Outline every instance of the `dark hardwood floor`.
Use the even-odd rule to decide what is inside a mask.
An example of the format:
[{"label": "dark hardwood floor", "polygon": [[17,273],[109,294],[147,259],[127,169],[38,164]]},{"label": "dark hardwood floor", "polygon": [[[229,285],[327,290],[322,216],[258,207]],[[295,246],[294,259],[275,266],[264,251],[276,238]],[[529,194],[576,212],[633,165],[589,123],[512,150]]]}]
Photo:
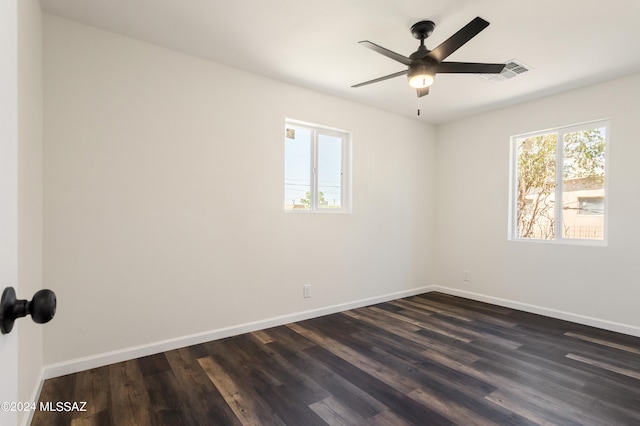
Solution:
[{"label": "dark hardwood floor", "polygon": [[395,425],[531,425],[640,425],[640,338],[633,337],[439,293],[430,293],[219,340],[45,381],[39,401],[87,402],[85,412],[35,412],[32,425]]}]

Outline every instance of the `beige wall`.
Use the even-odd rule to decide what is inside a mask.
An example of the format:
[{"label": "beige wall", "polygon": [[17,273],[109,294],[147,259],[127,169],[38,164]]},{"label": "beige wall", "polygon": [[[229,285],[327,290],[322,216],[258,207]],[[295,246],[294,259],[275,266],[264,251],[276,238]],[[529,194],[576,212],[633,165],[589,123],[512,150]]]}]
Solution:
[{"label": "beige wall", "polygon": [[[271,318],[426,286],[433,281],[433,231],[435,184],[435,131],[432,126],[87,27],[57,17],[45,16],[45,144],[44,167],[45,195],[45,286],[56,289],[60,303],[56,318],[44,332],[46,365]],[[353,214],[295,215],[283,213],[284,118],[312,122],[353,132]],[[302,299],[302,286],[312,283],[312,298]]]},{"label": "beige wall", "polygon": [[[627,77],[477,116],[438,127],[437,258],[436,284],[462,295],[479,295],[489,300],[515,302],[525,307],[542,307],[544,313],[553,315],[571,313],[576,320],[591,322],[598,320],[600,325],[640,335],[640,319],[637,306],[640,294],[634,267],[640,254],[637,238],[640,233],[640,222],[636,219],[640,206],[640,170],[637,166],[640,149],[637,136],[640,132],[640,121],[636,118],[640,107],[640,73]],[[606,118],[610,119],[608,170],[608,247],[594,247],[547,243],[507,241],[509,182],[509,138],[513,135]],[[471,281],[463,281],[463,270],[471,271]]]}]

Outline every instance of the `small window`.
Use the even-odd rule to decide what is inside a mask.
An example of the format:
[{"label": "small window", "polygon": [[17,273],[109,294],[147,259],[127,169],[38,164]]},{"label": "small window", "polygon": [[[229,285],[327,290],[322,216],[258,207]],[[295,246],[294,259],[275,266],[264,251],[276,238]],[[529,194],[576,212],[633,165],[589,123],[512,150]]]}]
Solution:
[{"label": "small window", "polygon": [[512,162],[510,238],[520,240],[577,241],[605,241],[606,209],[605,181],[608,123],[603,121],[511,137]]},{"label": "small window", "polygon": [[284,194],[284,209],[288,211],[311,212],[346,212],[350,210],[349,175],[349,149],[350,135],[346,132],[319,126],[287,120],[285,124],[285,171]]},{"label": "small window", "polygon": [[578,200],[579,209],[578,214],[583,215],[604,215],[604,197],[579,197]]}]

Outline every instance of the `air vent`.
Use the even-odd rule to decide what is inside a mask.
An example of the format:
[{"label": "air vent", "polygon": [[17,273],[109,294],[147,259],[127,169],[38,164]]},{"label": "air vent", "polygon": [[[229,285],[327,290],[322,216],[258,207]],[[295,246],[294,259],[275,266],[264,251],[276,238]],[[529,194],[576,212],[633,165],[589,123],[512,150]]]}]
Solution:
[{"label": "air vent", "polygon": [[515,59],[513,59],[509,61],[508,60],[503,70],[500,74],[480,74],[479,76],[490,81],[499,82],[513,78],[519,75],[531,70],[532,68]]}]

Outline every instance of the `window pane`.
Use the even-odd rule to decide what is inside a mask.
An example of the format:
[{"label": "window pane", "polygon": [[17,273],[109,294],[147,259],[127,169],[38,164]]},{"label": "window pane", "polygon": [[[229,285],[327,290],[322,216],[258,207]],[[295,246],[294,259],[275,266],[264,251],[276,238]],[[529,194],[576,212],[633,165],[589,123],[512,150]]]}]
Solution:
[{"label": "window pane", "polygon": [[602,127],[564,134],[563,147],[564,152],[563,169],[563,238],[600,240],[604,239],[605,164],[606,128]]},{"label": "window pane", "polygon": [[318,138],[318,208],[342,208],[342,138],[320,134]]},{"label": "window pane", "polygon": [[519,238],[530,238],[550,240],[554,239],[554,227],[555,223],[554,212],[556,169],[556,145],[557,137],[555,133],[516,139],[517,153],[517,234]]},{"label": "window pane", "polygon": [[306,210],[310,208],[311,174],[310,172],[311,166],[311,152],[312,134],[310,130],[299,128],[288,128],[285,140],[285,197],[284,204],[285,210],[299,209]]}]

